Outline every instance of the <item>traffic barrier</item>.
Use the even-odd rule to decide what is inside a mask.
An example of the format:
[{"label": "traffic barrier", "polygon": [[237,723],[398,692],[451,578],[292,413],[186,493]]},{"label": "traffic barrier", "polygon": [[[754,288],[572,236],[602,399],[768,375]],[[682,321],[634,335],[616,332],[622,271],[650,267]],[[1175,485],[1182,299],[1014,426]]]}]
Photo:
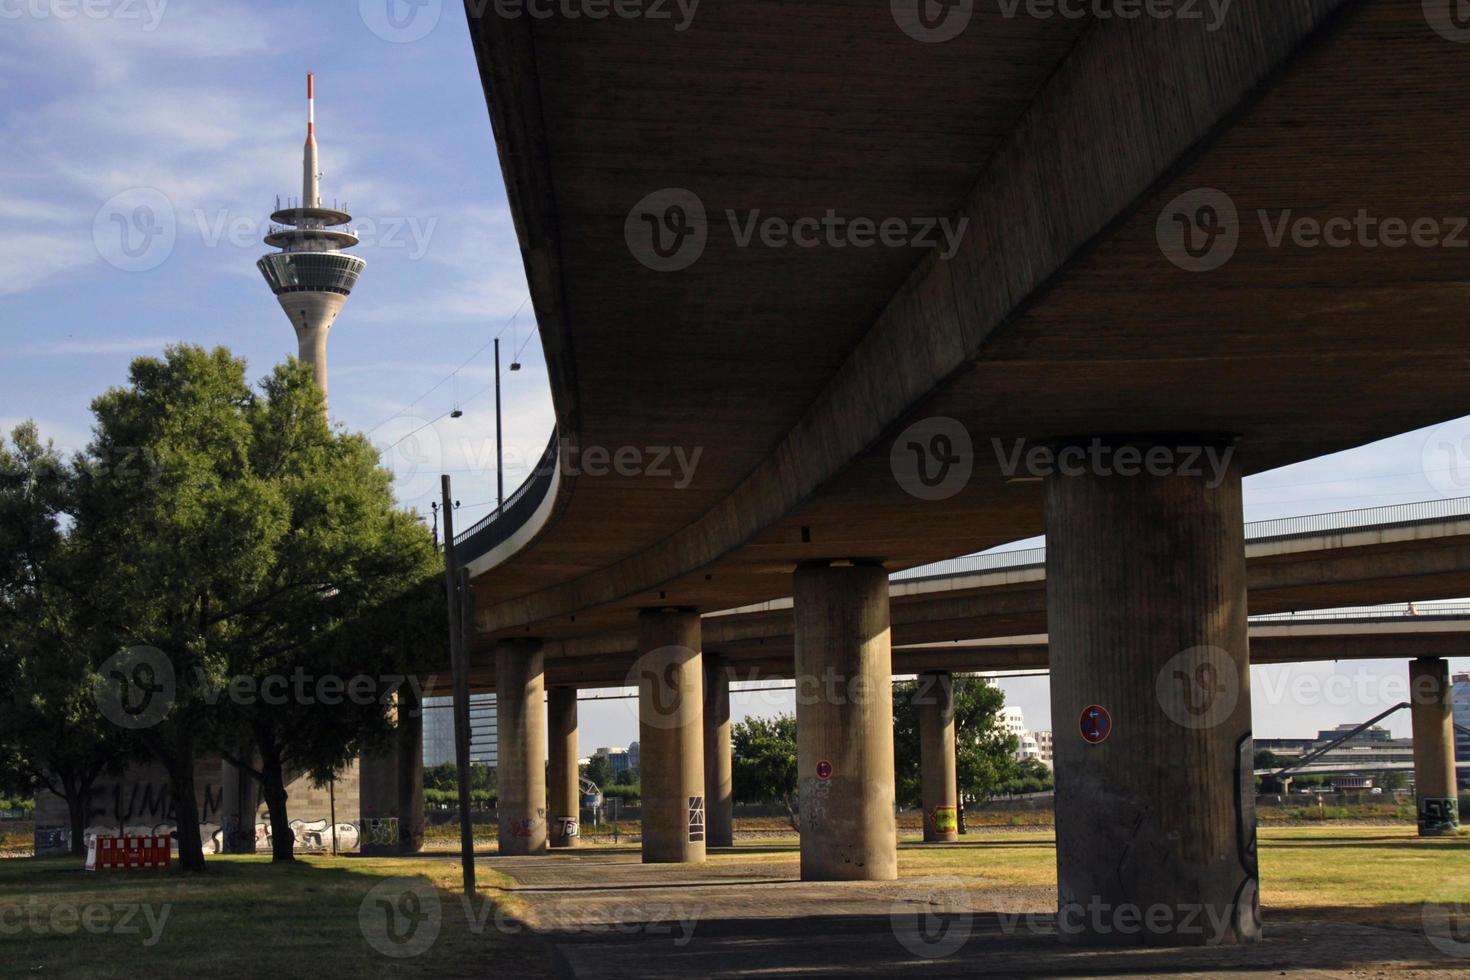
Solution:
[{"label": "traffic barrier", "polygon": [[88,848],[86,871],[149,869],[167,869],[171,864],[172,842],[170,836],[96,836]]}]

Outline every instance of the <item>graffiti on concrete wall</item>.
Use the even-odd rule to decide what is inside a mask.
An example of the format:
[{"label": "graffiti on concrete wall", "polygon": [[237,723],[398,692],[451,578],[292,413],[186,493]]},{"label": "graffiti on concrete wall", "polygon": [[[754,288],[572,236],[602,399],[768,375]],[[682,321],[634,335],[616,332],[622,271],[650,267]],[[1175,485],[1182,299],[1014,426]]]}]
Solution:
[{"label": "graffiti on concrete wall", "polygon": [[703,796],[691,796],[689,800],[689,811],[688,818],[689,842],[703,842],[705,838],[705,801]]},{"label": "graffiti on concrete wall", "polygon": [[1459,829],[1458,799],[1451,798],[1423,797],[1419,802],[1419,828],[1421,833],[1448,833]]}]

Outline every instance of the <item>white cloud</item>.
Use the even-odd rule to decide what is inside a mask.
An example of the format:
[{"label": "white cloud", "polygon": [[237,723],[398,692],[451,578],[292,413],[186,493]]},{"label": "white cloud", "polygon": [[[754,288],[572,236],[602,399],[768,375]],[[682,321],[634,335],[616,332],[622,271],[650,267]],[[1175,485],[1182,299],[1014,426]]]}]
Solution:
[{"label": "white cloud", "polygon": [[131,353],[138,354],[159,353],[169,344],[177,342],[179,338],[151,337],[111,337],[103,336],[92,338],[69,338],[48,341],[22,346],[14,352],[20,356],[58,356],[99,355],[121,353]]}]

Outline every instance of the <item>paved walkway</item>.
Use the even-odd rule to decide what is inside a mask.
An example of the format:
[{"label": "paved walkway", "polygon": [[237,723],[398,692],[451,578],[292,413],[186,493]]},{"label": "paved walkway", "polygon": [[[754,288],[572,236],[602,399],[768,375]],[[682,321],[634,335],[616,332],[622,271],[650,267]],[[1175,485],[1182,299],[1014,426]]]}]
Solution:
[{"label": "paved walkway", "polygon": [[975,888],[972,882],[911,876],[892,883],[801,883],[795,858],[743,861],[735,850],[699,866],[643,866],[636,851],[587,850],[541,857],[481,859],[518,882],[515,893],[527,906],[529,923],[547,938],[560,976],[595,978],[794,976],[1037,977],[1244,977],[1355,978],[1384,976],[1463,979],[1470,974],[1470,960],[1446,956],[1419,933],[1349,924],[1306,921],[1269,922],[1265,941],[1251,946],[1190,949],[1078,949],[1061,946],[1055,936],[1052,888]]}]

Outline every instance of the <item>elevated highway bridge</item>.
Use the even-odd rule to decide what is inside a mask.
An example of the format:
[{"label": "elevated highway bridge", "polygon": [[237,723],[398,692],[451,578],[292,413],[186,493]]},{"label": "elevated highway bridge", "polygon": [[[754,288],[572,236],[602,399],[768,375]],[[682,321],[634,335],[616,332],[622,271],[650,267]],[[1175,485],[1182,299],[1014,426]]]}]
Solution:
[{"label": "elevated highway bridge", "polygon": [[[1444,223],[1470,208],[1463,175],[1470,130],[1445,123],[1470,105],[1470,46],[1454,43],[1455,22],[1404,0],[1236,0],[1219,19],[1123,15],[1101,4],[1082,17],[1044,17],[989,1],[924,7],[838,0],[797,16],[789,3],[703,4],[692,25],[623,18],[511,18],[469,2],[469,22],[548,366],[557,423],[543,465],[514,498],[455,546],[471,574],[482,682],[499,696],[501,851],[542,853],[549,826],[575,811],[575,691],[552,687],[550,813],[543,773],[547,657],[592,676],[622,675],[633,651],[640,692],[645,862],[697,862],[722,835],[729,780],[723,673],[705,650],[771,646],[799,677],[834,677],[885,696],[797,704],[802,878],[891,880],[896,874],[890,699],[895,647],[1046,633],[1056,739],[1059,905],[1217,906],[1231,942],[1260,936],[1253,811],[1238,787],[1250,774],[1248,697],[1207,726],[1181,724],[1154,682],[1178,657],[1209,649],[1225,659],[1192,676],[1207,698],[1221,669],[1249,690],[1250,613],[1463,594],[1456,544],[1394,540],[1305,556],[1292,541],[1244,543],[1241,478],[1467,414],[1464,255],[1437,236],[1391,248],[1361,229]],[[1045,567],[983,570],[943,593],[889,575],[1046,533]],[[954,801],[952,726],[939,702],[926,714],[928,834],[945,840]],[[1453,763],[1438,758],[1419,774],[1424,833],[1452,831]],[[1429,692],[1414,714],[1426,746],[1447,736],[1445,663],[1421,657],[1413,670]],[[679,455],[698,464],[682,475],[658,462]],[[804,243],[813,221],[842,234]],[[1334,228],[1331,247],[1302,230]],[[1138,765],[1166,752],[1184,765]],[[1082,930],[1070,942],[1118,941]],[[791,609],[745,609],[791,597]]]}]

